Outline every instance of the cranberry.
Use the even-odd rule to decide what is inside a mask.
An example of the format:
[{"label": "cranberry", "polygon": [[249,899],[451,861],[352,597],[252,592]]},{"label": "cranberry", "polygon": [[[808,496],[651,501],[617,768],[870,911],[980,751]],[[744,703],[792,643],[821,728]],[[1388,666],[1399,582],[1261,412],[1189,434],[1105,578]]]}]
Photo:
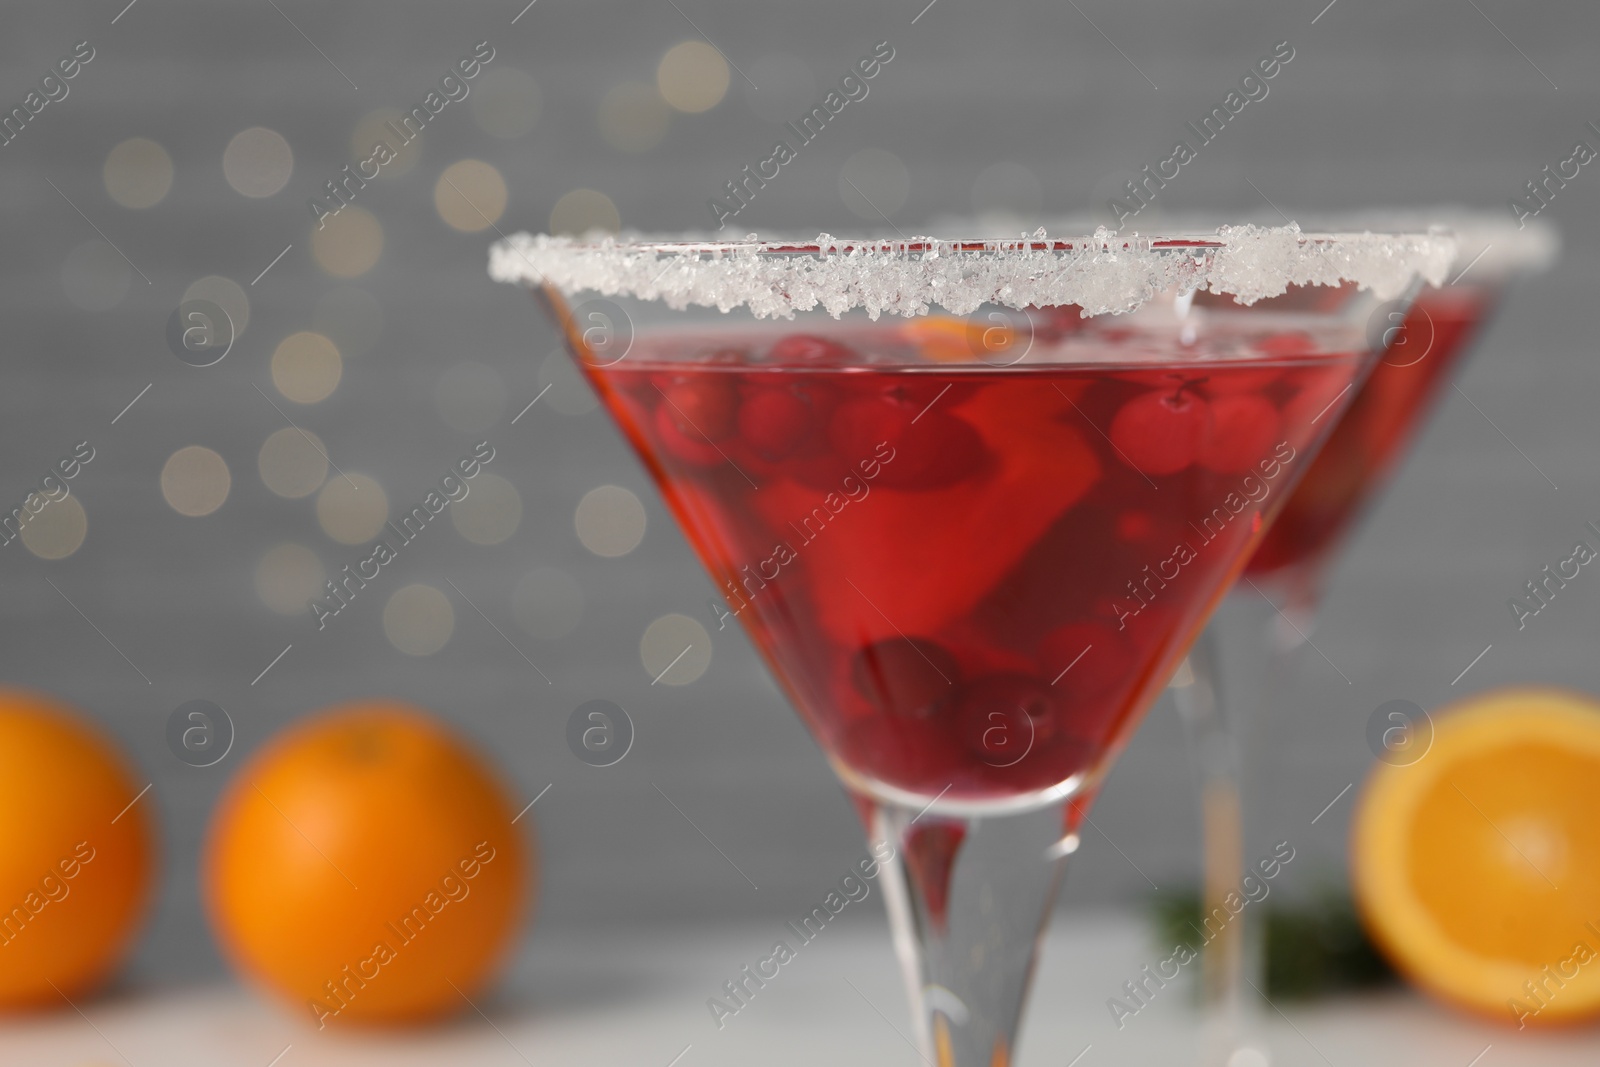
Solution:
[{"label": "cranberry", "polygon": [[724,456],[715,446],[693,431],[685,432],[679,428],[672,407],[663,401],[656,409],[653,421],[656,438],[664,449],[675,458],[695,466],[708,467],[724,462]]},{"label": "cranberry", "polygon": [[718,441],[733,433],[738,403],[736,391],[731,381],[719,374],[702,374],[663,388],[664,404],[677,428],[684,434],[696,439]]},{"label": "cranberry", "polygon": [[852,722],[837,740],[834,750],[836,757],[853,771],[903,789],[936,793],[948,786],[967,758],[947,732],[928,723],[873,716]]},{"label": "cranberry", "polygon": [[1146,392],[1124,403],[1112,420],[1109,436],[1124,460],[1146,475],[1169,475],[1184,470],[1196,460],[1207,437],[1210,419],[1210,405],[1183,385],[1175,389],[1163,389]]},{"label": "cranberry", "polygon": [[1260,462],[1271,457],[1273,449],[1282,439],[1282,420],[1276,407],[1263,397],[1247,394],[1220,396],[1211,402],[1212,428],[1201,449],[1199,460],[1206,468],[1221,473],[1237,473],[1251,470]]},{"label": "cranberry", "polygon": [[1027,675],[1007,673],[986,676],[964,686],[955,713],[955,728],[958,739],[968,751],[991,765],[1006,766],[1020,762],[1030,752],[1048,742],[1055,733],[1057,701],[1046,684]]},{"label": "cranberry", "polygon": [[924,719],[933,717],[951,703],[960,679],[959,666],[954,656],[936,643],[923,638],[897,638],[875,642],[858,650],[851,662],[851,677],[857,691],[877,709],[896,717]]},{"label": "cranberry", "polygon": [[767,356],[768,362],[786,365],[832,366],[845,366],[858,361],[858,356],[851,348],[830,339],[808,334],[792,334],[779,339],[769,351]]},{"label": "cranberry", "polygon": [[759,453],[772,460],[781,459],[797,449],[813,428],[814,411],[811,405],[792,390],[779,387],[764,387],[752,391],[745,399],[737,414],[737,424],[740,435]]}]

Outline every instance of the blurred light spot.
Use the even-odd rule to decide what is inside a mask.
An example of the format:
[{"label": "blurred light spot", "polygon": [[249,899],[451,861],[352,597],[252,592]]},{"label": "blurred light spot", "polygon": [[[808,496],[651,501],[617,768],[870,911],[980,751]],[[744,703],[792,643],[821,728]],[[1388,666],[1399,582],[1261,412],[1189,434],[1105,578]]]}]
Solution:
[{"label": "blurred light spot", "polygon": [[326,479],[328,468],[325,445],[315,435],[292,427],[285,427],[271,434],[258,453],[258,469],[263,482],[274,494],[291,499],[305,497],[316,491]]},{"label": "blurred light spot", "polygon": [[196,517],[208,515],[217,510],[227,498],[231,485],[231,476],[225,460],[212,449],[197,445],[180,448],[167,459],[160,476],[161,491],[168,504],[182,515]]},{"label": "blurred light spot", "polygon": [[641,663],[654,681],[657,677],[662,685],[687,685],[700,678],[709,667],[712,655],[712,646],[709,634],[697,620],[681,614],[667,614],[653,621],[645,630],[640,643]]},{"label": "blurred light spot", "polygon": [[99,240],[91,240],[75,247],[67,256],[61,268],[61,283],[66,296],[79,309],[91,312],[106,311],[120,303],[128,292],[132,273],[125,260],[111,245]]},{"label": "blurred light spot", "polygon": [[508,67],[497,67],[485,74],[473,92],[471,110],[475,122],[485,132],[500,139],[514,139],[526,135],[535,125],[540,115],[542,102],[540,90],[534,78],[524,70]]},{"label": "blurred light spot", "polygon": [[161,145],[146,138],[131,138],[117,145],[108,155],[103,168],[103,178],[106,190],[113,200],[124,207],[138,209],[154,206],[166,196],[172,184],[174,171],[171,158]]},{"label": "blurred light spot", "polygon": [[185,291],[179,303],[195,300],[209,300],[222,308],[229,318],[236,338],[243,332],[250,318],[250,305],[248,297],[243,288],[226,277],[211,275],[196,280]]},{"label": "blurred light spot", "polygon": [[311,235],[312,256],[322,270],[335,277],[352,278],[366,273],[379,259],[383,250],[384,236],[382,226],[372,214],[359,206],[347,205],[339,213],[322,218],[320,228],[313,225]]},{"label": "blurred light spot", "polygon": [[390,643],[401,652],[415,656],[426,656],[437,652],[449,642],[454,628],[454,612],[448,597],[438,589],[424,583],[414,583],[397,590],[388,600],[382,614],[383,629]]},{"label": "blurred light spot", "polygon": [[484,472],[468,483],[471,487],[468,496],[450,506],[451,520],[458,533],[470,542],[481,545],[497,545],[513,536],[522,521],[523,507],[520,495],[512,483],[503,477]]},{"label": "blurred light spot", "polygon": [[327,575],[323,564],[314,552],[300,544],[282,543],[268,550],[259,561],[255,574],[255,587],[262,602],[273,611],[288,615],[308,611],[309,602],[322,596]]},{"label": "blurred light spot", "polygon": [[574,364],[571,356],[565,350],[557,350],[545,359],[541,365],[538,378],[541,389],[547,386],[551,389],[542,402],[564,415],[583,415],[596,409],[597,401],[592,390]]},{"label": "blurred light spot", "polygon": [[290,335],[280,342],[271,359],[271,374],[278,391],[289,400],[304,404],[320,402],[332,393],[342,377],[342,362],[338,349],[327,337],[312,331],[301,331]]},{"label": "blurred light spot", "polygon": [[1017,163],[1002,160],[984,169],[975,180],[972,193],[973,210],[982,219],[1002,223],[1029,223],[1037,217],[1041,204],[1041,188],[1038,180],[1029,169]]},{"label": "blurred light spot", "polygon": [[45,505],[43,510],[32,516],[20,529],[20,537],[25,547],[37,557],[49,560],[63,559],[71,555],[83,544],[87,530],[86,512],[76,497],[71,495]]},{"label": "blurred light spot", "polygon": [[270,197],[280,191],[289,181],[294,165],[292,149],[283,136],[269,128],[257,126],[241,131],[231,139],[223,154],[223,171],[228,184],[240,194],[254,198]]},{"label": "blurred light spot", "polygon": [[319,300],[313,312],[312,322],[315,329],[332,340],[343,357],[361,356],[372,350],[383,334],[384,318],[382,303],[368,291],[352,286],[339,286],[325,293]]},{"label": "blurred light spot", "polygon": [[673,46],[661,59],[657,73],[657,86],[662,97],[674,108],[689,113],[704,112],[717,105],[726,94],[730,79],[727,63],[715,48],[701,40],[688,40]]},{"label": "blurred light spot", "polygon": [[434,201],[437,212],[447,225],[464,232],[476,232],[489,228],[504,214],[508,198],[507,186],[500,172],[490,164],[479,160],[467,159],[453,164],[442,173],[435,186]]},{"label": "blurred light spot", "polygon": [[624,82],[607,91],[601,99],[598,110],[598,126],[602,137],[608,145],[621,151],[634,153],[645,152],[659,144],[665,136],[670,124],[671,112],[655,86],[636,82]]},{"label": "blurred light spot", "polygon": [[558,200],[550,215],[550,233],[558,235],[584,235],[596,229],[616,234],[621,228],[620,216],[612,200],[602,192],[580,188],[567,193]]},{"label": "blurred light spot", "polygon": [[840,168],[839,190],[846,207],[859,217],[880,222],[905,205],[909,192],[909,170],[897,156],[883,149],[865,148],[853,153]]},{"label": "blurred light spot", "polygon": [[350,143],[350,163],[359,163],[373,158],[375,146],[380,142],[386,144],[394,156],[389,162],[381,165],[381,173],[386,176],[399,176],[409,172],[421,158],[421,140],[414,135],[409,143],[401,135],[409,132],[403,124],[405,113],[393,108],[385,108],[368,113],[356,123]]},{"label": "blurred light spot", "polygon": [[565,571],[554,567],[536,567],[525,572],[512,593],[513,612],[519,623],[532,637],[545,640],[557,639],[573,631],[581,620],[585,601],[578,581]]},{"label": "blurred light spot", "polygon": [[579,503],[575,513],[575,527],[579,541],[590,551],[603,557],[619,557],[632,551],[642,540],[646,527],[646,513],[638,497],[628,489],[612,485],[602,485],[586,493]]},{"label": "blurred light spot", "polygon": [[794,120],[815,105],[818,97],[815,77],[808,64],[794,56],[783,53],[761,57],[747,69],[760,90],[753,89],[746,83],[743,88],[745,100],[751,111],[766,121],[780,123]]},{"label": "blurred light spot", "polygon": [[319,525],[327,536],[343,544],[358,544],[372,540],[383,528],[388,516],[388,501],[381,486],[369,476],[357,473],[330,479],[318,495],[315,508]]},{"label": "blurred light spot", "polygon": [[498,372],[488,365],[466,360],[442,372],[435,389],[435,402],[441,418],[454,429],[468,434],[487,429],[500,419],[505,409],[507,398],[504,382]]}]

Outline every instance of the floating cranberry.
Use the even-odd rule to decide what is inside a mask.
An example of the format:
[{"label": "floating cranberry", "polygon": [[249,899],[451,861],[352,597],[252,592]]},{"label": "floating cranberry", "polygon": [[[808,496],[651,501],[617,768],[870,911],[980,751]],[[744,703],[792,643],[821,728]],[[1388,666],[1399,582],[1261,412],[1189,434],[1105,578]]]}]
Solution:
[{"label": "floating cranberry", "polygon": [[771,460],[778,460],[794,452],[814,429],[815,412],[811,404],[793,390],[780,387],[764,387],[752,391],[745,399],[737,414],[737,424],[740,435],[759,453]]},{"label": "floating cranberry", "polygon": [[689,380],[679,382],[663,389],[664,406],[678,429],[693,439],[719,441],[734,431],[738,404],[737,393],[731,380],[720,374],[700,374]]},{"label": "floating cranberry", "polygon": [[1251,470],[1264,460],[1271,458],[1274,447],[1283,440],[1282,420],[1276,407],[1263,397],[1247,394],[1234,394],[1215,398],[1211,403],[1212,428],[1200,451],[1199,462],[1207,468],[1220,473],[1238,473]]},{"label": "floating cranberry", "polygon": [[858,361],[858,356],[851,348],[827,338],[805,334],[792,334],[779,339],[768,352],[767,360],[772,363],[787,365],[830,366],[845,366]]},{"label": "floating cranberry", "polygon": [[938,644],[926,639],[899,637],[876,642],[859,650],[851,661],[851,677],[856,689],[876,709],[900,718],[926,719],[933,717],[950,704],[955,696],[960,679],[959,666],[954,656]]},{"label": "floating cranberry", "polygon": [[1122,458],[1146,475],[1169,475],[1184,470],[1196,460],[1207,436],[1210,419],[1209,404],[1185,386],[1174,389],[1152,390],[1125,402],[1112,420],[1109,436]]},{"label": "floating cranberry", "polygon": [[656,409],[653,421],[656,439],[672,457],[695,466],[710,467],[725,461],[723,454],[714,445],[692,430],[686,432],[679,428],[671,406],[663,402]]},{"label": "floating cranberry", "polygon": [[949,785],[969,758],[947,732],[931,722],[894,720],[881,716],[871,716],[851,723],[833,745],[835,756],[854,772],[903,789],[938,793]]},{"label": "floating cranberry", "polygon": [[1017,764],[1036,748],[1048,742],[1055,733],[1057,701],[1046,684],[1027,675],[1009,673],[986,676],[964,686],[954,715],[956,736],[967,751],[992,765],[1007,766]]}]

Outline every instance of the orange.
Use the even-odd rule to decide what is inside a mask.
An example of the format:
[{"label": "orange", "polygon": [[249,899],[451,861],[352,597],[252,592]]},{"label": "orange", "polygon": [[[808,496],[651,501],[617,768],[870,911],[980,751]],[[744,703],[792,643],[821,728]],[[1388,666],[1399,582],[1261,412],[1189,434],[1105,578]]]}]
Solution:
[{"label": "orange", "polygon": [[76,712],[44,695],[0,688],[0,1008],[47,1005],[64,1008],[108,976],[128,951],[149,894],[154,858],[151,797],[138,798],[145,784],[133,777],[112,744]]},{"label": "orange", "polygon": [[287,730],[242,767],[218,804],[201,866],[211,920],[226,954],[240,972],[284,999],[318,1028],[352,1022],[417,1022],[462,1010],[488,984],[513,947],[532,889],[532,855],[507,794],[484,762],[430,714],[401,702],[372,700],[331,708]]},{"label": "orange", "polygon": [[1372,775],[1359,802],[1353,830],[1352,862],[1357,902],[1370,933],[1396,966],[1420,986],[1445,1000],[1517,1026],[1577,1021],[1600,1013],[1600,703],[1579,694],[1532,688],[1499,691],[1470,699],[1436,720],[1431,748],[1412,765],[1381,765]]}]

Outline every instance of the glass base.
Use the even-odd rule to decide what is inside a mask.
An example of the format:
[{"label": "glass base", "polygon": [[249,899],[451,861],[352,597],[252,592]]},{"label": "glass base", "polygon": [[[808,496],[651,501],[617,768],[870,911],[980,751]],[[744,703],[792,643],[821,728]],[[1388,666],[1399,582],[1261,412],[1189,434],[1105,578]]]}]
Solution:
[{"label": "glass base", "polygon": [[969,816],[893,804],[857,795],[873,844],[887,843],[894,853],[881,874],[895,945],[907,986],[918,1044],[926,1061],[936,1067],[1005,1067],[1011,1063],[1022,1012],[1034,970],[1035,956],[1063,873],[1065,857],[1077,849],[1076,820],[1070,801],[1058,800],[1022,813],[998,817]]}]

